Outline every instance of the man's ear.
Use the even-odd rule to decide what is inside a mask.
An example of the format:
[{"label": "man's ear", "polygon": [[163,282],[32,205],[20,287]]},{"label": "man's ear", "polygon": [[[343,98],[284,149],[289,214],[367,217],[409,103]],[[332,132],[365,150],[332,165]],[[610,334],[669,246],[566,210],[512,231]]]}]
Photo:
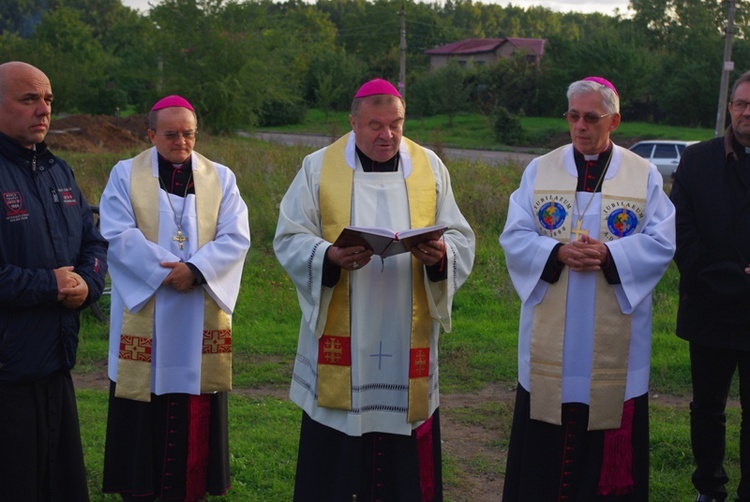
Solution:
[{"label": "man's ear", "polygon": [[619,126],[621,121],[621,117],[620,113],[617,113],[613,115],[610,125],[609,130],[609,132],[614,132]]}]

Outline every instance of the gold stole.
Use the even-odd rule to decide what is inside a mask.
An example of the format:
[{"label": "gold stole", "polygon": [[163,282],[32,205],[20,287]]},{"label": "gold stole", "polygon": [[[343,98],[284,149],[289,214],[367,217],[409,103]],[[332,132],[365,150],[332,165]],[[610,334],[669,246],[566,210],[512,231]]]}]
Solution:
[{"label": "gold stole", "polygon": [[[339,281],[333,291],[323,335],[319,341],[318,360],[318,406],[346,410],[352,410],[350,306],[349,272],[342,269]],[[424,266],[412,256],[412,310],[410,348],[408,423],[429,418],[429,370],[431,319],[424,282]],[[322,224],[322,237],[330,242],[334,241],[344,227],[351,224],[351,207],[354,170],[345,164],[345,153],[350,132],[331,145],[325,151],[321,173],[319,193]],[[434,175],[425,152],[420,146],[404,138],[412,163],[412,172],[405,179],[408,196],[411,228],[417,228],[434,225],[437,200]]]},{"label": "gold stole", "polygon": [[[117,397],[149,402],[151,394],[152,347],[154,322],[154,309],[155,299],[153,295],[139,312],[132,314],[124,308],[122,332],[120,338],[117,384],[115,393]],[[204,292],[204,320],[201,365],[201,393],[231,390],[231,316],[221,310],[214,300]],[[130,197],[137,225],[148,241],[158,243],[159,215],[159,181],[153,176],[151,148],[134,157],[132,164]],[[195,162],[193,173],[195,188],[199,248],[215,238],[220,205],[222,198],[221,185],[213,162],[193,151]]]},{"label": "gold stole", "polygon": [[[613,288],[609,285],[600,271],[595,276],[596,298],[590,400],[589,430],[615,429],[620,428],[627,375],[631,330],[631,316],[622,313]],[[565,266],[557,283],[548,285],[543,301],[535,307],[533,318],[530,351],[531,418],[554,424],[561,424],[563,342],[568,288],[569,270]],[[645,160],[622,149],[622,161],[616,177],[603,181],[599,241],[608,242],[641,231],[645,210],[649,169]],[[535,183],[533,208],[539,233],[565,243],[570,241],[572,225],[572,211],[576,193],[577,178],[568,174],[564,167],[563,153],[567,147],[562,147],[540,158]]]}]

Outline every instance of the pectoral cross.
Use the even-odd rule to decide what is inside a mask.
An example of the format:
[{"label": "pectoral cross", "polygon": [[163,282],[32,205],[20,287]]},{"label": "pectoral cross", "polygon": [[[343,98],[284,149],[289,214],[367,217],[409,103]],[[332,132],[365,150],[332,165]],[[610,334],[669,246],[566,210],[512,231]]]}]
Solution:
[{"label": "pectoral cross", "polygon": [[590,232],[586,229],[582,229],[582,219],[578,219],[576,224],[576,228],[572,230],[571,229],[571,234],[573,234],[576,238],[576,240],[580,240],[581,236],[590,234],[588,233]]},{"label": "pectoral cross", "polygon": [[183,234],[181,229],[179,228],[178,227],[177,234],[171,239],[179,243],[180,250],[184,250],[184,242],[188,241],[188,238]]}]

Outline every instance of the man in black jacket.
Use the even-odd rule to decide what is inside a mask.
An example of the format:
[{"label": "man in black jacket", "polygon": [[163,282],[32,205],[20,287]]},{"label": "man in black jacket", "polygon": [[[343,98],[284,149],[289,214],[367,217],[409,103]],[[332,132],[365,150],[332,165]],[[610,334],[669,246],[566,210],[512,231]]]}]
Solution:
[{"label": "man in black jacket", "polygon": [[690,342],[693,399],[691,403],[691,443],[696,466],[691,480],[699,493],[696,502],[724,501],[727,496],[725,485],[729,479],[723,467],[725,448],[725,407],[734,371],[739,370],[740,394],[743,413],[740,441],[741,477],[737,492],[739,501],[750,501],[750,373],[750,89],[750,72],[746,72],[735,82],[728,108],[732,120],[725,136],[700,143],[687,148],[678,167],[670,196],[677,210],[676,224],[677,248],[675,259],[681,274],[679,307],[677,321],[677,335]]},{"label": "man in black jacket", "polygon": [[107,243],[95,228],[92,212],[75,181],[70,167],[47,150],[44,140],[49,127],[53,95],[48,77],[38,69],[21,61],[0,64],[0,253],[0,501],[88,501],[88,495],[74,391],[70,371],[74,364],[78,341],[79,311],[101,296],[104,284]]}]

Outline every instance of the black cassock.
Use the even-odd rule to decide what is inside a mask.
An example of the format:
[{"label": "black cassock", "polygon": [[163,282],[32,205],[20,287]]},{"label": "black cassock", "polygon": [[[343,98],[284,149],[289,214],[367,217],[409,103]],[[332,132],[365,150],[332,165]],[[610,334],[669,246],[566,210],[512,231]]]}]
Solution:
[{"label": "black cassock", "polygon": [[530,419],[530,394],[519,384],[517,392],[504,486],[503,502],[556,502],[560,501],[579,502],[648,502],[649,453],[648,398],[647,393],[632,400],[632,423],[628,432],[633,461],[625,465],[633,482],[630,492],[620,495],[597,495],[605,455],[620,456],[622,452],[610,444],[606,444],[605,431],[588,431],[589,406],[582,403],[565,403],[562,407],[562,425],[556,425]]}]

